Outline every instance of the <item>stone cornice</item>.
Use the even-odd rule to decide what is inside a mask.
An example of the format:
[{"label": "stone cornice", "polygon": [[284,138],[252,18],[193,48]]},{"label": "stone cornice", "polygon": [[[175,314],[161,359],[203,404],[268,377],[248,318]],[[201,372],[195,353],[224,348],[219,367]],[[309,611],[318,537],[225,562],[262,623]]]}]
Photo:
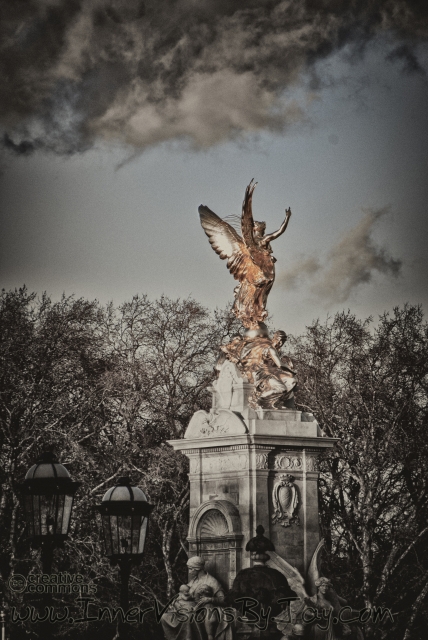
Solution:
[{"label": "stone cornice", "polygon": [[280,447],[294,449],[305,449],[310,450],[314,453],[324,449],[333,448],[338,440],[338,438],[285,436],[281,435],[260,435],[246,434],[235,436],[222,436],[205,438],[169,440],[167,442],[175,449],[187,454],[191,454],[197,450],[202,450],[206,452],[217,450],[224,451],[232,448],[236,449],[257,448],[261,447],[266,448],[275,448]]}]

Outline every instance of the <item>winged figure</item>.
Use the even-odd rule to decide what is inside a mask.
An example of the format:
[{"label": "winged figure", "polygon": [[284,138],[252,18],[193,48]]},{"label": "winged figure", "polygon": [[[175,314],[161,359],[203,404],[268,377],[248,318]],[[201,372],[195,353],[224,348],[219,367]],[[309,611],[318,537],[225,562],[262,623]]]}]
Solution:
[{"label": "winged figure", "polygon": [[201,224],[213,248],[222,260],[227,259],[227,266],[230,272],[239,283],[234,292],[235,299],[233,309],[234,313],[242,322],[247,329],[257,329],[267,316],[266,305],[268,295],[272,287],[275,276],[275,259],[272,254],[271,241],[277,238],[285,232],[291,215],[291,210],[287,208],[285,220],[276,232],[265,235],[266,222],[258,222],[253,220],[252,209],[252,198],[256,183],[252,180],[246,189],[242,207],[241,224],[241,237],[235,228],[204,205],[199,206]]},{"label": "winged figure", "polygon": [[[324,540],[321,540],[315,550],[307,572],[306,585],[304,579],[298,570],[282,558],[275,552],[269,551],[270,560],[265,564],[282,572],[286,577],[290,588],[295,592],[298,599],[290,603],[290,611],[286,611],[274,617],[277,627],[286,637],[293,637],[293,629],[300,627],[303,631],[305,637],[312,640],[341,640],[345,637],[349,640],[363,640],[364,636],[361,629],[357,624],[353,624],[358,617],[358,611],[353,610],[336,592],[330,580],[320,575],[320,563],[321,555],[324,545]],[[323,629],[316,624],[322,620]],[[338,617],[341,623],[336,625]],[[305,615],[305,609],[310,616]],[[318,611],[318,617],[313,616]],[[333,615],[337,618],[335,624]]]}]

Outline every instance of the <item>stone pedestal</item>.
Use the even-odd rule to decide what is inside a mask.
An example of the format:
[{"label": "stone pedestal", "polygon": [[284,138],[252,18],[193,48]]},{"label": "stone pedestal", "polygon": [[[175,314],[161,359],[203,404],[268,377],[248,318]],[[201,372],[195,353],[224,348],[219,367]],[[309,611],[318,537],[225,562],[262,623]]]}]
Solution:
[{"label": "stone pedestal", "polygon": [[335,439],[323,437],[316,421],[312,415],[289,409],[255,411],[248,406],[248,399],[253,387],[242,378],[232,363],[226,361],[213,390],[213,409],[209,412],[199,411],[194,414],[183,439],[168,441],[171,446],[188,456],[190,463],[190,519],[188,536],[190,556],[200,555],[207,560],[206,568],[229,588],[239,570],[250,566],[250,557],[243,551],[248,541],[255,536],[257,524],[263,525],[278,554],[305,575],[313,554],[320,540],[318,498],[318,456],[327,448],[334,446]]}]

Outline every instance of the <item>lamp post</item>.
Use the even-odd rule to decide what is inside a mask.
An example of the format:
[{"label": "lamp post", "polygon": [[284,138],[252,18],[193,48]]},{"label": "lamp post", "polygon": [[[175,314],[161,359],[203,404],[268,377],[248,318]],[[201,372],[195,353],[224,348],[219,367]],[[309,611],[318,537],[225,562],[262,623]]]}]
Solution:
[{"label": "lamp post", "polygon": [[[68,535],[74,496],[81,483],[73,482],[67,469],[59,463],[52,452],[44,452],[26,474],[23,486],[25,514],[33,547],[41,549],[42,570],[43,574],[50,574],[52,570],[53,552],[55,547],[62,546]],[[51,626],[47,620],[44,626],[44,638],[51,638]],[[48,608],[52,601],[50,592],[44,594],[43,605]]]},{"label": "lamp post", "polygon": [[[128,585],[132,564],[139,564],[143,556],[148,527],[148,519],[151,512],[154,507],[148,503],[144,492],[132,483],[128,477],[122,477],[117,480],[116,485],[108,490],[104,496],[101,503],[96,508],[101,515],[105,555],[110,558],[111,564],[118,564],[120,569],[121,587],[120,606],[126,615],[129,605]],[[124,622],[119,625],[119,636],[122,640],[127,637],[127,628]]]},{"label": "lamp post", "polygon": [[0,615],[1,635],[1,640],[6,640],[6,627],[5,620],[6,622],[6,617],[4,609],[4,605],[2,602],[2,608],[0,611]]},{"label": "lamp post", "polygon": [[43,572],[49,574],[52,569],[53,549],[58,546],[62,546],[68,535],[74,496],[81,483],[73,482],[67,469],[59,463],[53,453],[47,452],[42,454],[34,465],[30,468],[25,477],[23,488],[25,499],[25,514],[33,547],[41,549],[42,566]]}]

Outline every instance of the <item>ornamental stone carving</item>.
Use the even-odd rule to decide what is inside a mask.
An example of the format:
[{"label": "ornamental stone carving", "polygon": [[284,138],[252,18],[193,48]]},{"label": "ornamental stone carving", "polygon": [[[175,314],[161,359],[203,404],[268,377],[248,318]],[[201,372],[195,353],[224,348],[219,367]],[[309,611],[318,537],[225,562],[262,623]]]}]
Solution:
[{"label": "ornamental stone carving", "polygon": [[276,456],[274,464],[275,469],[284,470],[301,470],[303,467],[303,461],[302,457],[294,455],[288,453],[286,454],[281,454]]},{"label": "ornamental stone carving", "polygon": [[204,472],[217,472],[239,470],[247,468],[247,456],[242,454],[226,455],[204,458],[203,463],[203,468]]},{"label": "ornamental stone carving", "polygon": [[189,439],[209,438],[214,437],[221,436],[242,435],[247,433],[247,429],[243,421],[233,412],[227,409],[220,409],[217,411],[212,410],[209,413],[201,410],[196,412],[193,416],[186,431],[184,438]]},{"label": "ornamental stone carving", "polygon": [[297,514],[299,506],[299,496],[297,488],[294,483],[295,477],[289,474],[281,474],[274,486],[272,494],[272,500],[274,513],[272,517],[272,522],[277,523],[284,527],[288,527],[294,523],[299,524],[299,519]]},{"label": "ornamental stone carving", "polygon": [[[217,509],[209,509],[201,518],[198,524],[197,535],[201,538],[214,538],[224,536],[229,533],[229,528],[225,516]],[[221,544],[220,542],[219,548],[221,548]]]},{"label": "ornamental stone carving", "polygon": [[266,453],[256,453],[255,460],[255,464],[257,469],[267,469],[268,467],[268,454]]}]

